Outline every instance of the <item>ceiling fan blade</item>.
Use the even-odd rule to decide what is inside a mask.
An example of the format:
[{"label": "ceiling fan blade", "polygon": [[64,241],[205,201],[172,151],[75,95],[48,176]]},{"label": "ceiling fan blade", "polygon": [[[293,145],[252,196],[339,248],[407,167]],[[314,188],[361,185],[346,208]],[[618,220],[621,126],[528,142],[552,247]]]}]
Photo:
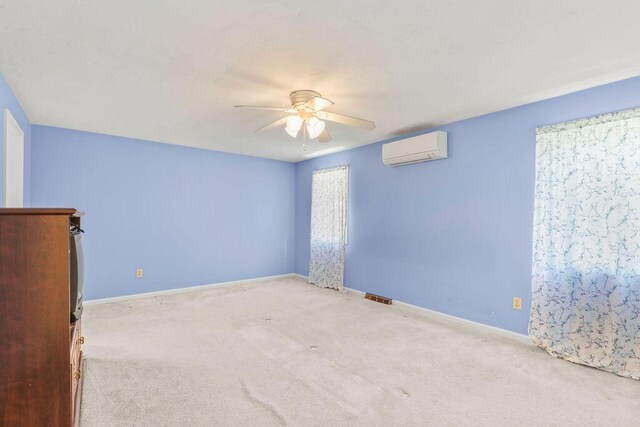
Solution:
[{"label": "ceiling fan blade", "polygon": [[309,108],[313,110],[314,111],[319,111],[329,107],[334,104],[333,102],[327,99],[323,98],[319,96],[315,96],[304,104],[304,106]]},{"label": "ceiling fan blade", "polygon": [[350,126],[358,127],[366,129],[371,130],[375,128],[375,123],[371,121],[366,120],[344,115],[335,113],[321,111],[316,113],[316,116],[321,119],[338,123]]},{"label": "ceiling fan blade", "polygon": [[288,116],[287,116],[270,123],[256,130],[255,132],[263,132],[274,128],[283,125],[287,122]]},{"label": "ceiling fan blade", "polygon": [[236,105],[235,108],[245,108],[258,109],[269,110],[286,112],[291,113],[296,112],[296,110],[289,108],[274,107],[264,106],[258,106],[240,105]]},{"label": "ceiling fan blade", "polygon": [[318,141],[322,143],[331,141],[332,139],[331,135],[329,133],[325,128],[322,133],[318,136]]}]

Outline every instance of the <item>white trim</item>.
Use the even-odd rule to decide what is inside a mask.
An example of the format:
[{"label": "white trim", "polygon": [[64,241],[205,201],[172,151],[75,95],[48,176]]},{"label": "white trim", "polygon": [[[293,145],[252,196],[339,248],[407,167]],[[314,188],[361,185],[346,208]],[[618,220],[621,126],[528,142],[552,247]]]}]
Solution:
[{"label": "white trim", "polygon": [[159,291],[113,297],[97,299],[87,300],[82,303],[86,306],[98,305],[108,303],[137,299],[147,298],[169,294],[186,293],[196,291],[204,290],[212,288],[232,286],[280,278],[300,276],[294,273],[289,273],[285,274],[259,277],[241,280],[215,283],[181,288],[176,288]]},{"label": "white trim", "polygon": [[3,207],[18,208],[23,207],[24,199],[24,132],[8,108],[4,108],[4,139],[3,143],[4,157],[4,188]]},{"label": "white trim", "polygon": [[[516,332],[466,319],[430,309],[393,299],[393,303],[396,304],[419,310],[424,311],[435,316],[445,318],[456,323],[467,325],[474,325],[493,330],[495,332],[501,333],[521,341],[527,344],[535,345],[527,335],[521,334]],[[355,293],[364,295],[366,292],[344,286],[344,289]],[[307,280],[307,277],[296,273],[291,274],[302,279]]]}]

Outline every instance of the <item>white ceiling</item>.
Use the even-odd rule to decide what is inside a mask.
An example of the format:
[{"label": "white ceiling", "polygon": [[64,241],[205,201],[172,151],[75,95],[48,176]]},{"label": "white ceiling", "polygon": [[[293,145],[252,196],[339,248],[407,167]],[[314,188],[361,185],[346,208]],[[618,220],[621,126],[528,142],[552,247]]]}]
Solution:
[{"label": "white ceiling", "polygon": [[[319,150],[340,149],[371,143],[393,136],[505,108],[640,74],[640,3],[636,0],[527,0],[313,1],[112,0],[108,1],[70,0],[0,0],[0,67],[33,123],[111,134],[297,162]],[[288,106],[289,91],[309,88],[336,102],[331,111],[376,121],[377,129],[370,131],[327,125],[335,140],[327,144],[309,143],[307,152],[280,129],[257,135],[254,130],[280,117],[276,112],[233,109],[236,104]]]}]

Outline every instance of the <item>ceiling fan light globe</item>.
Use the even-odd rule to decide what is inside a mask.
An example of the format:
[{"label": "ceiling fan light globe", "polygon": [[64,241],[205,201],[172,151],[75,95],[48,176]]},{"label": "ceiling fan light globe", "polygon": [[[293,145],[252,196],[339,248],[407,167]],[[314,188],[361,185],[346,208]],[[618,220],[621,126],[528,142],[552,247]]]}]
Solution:
[{"label": "ceiling fan light globe", "polygon": [[309,136],[309,138],[314,139],[316,139],[323,131],[325,127],[325,122],[316,118],[317,117],[313,117],[308,121],[307,126],[307,128]]},{"label": "ceiling fan light globe", "polygon": [[298,129],[302,126],[303,122],[303,120],[300,116],[296,115],[292,115],[287,118],[287,127],[289,127],[293,129]]},{"label": "ceiling fan light globe", "polygon": [[295,129],[288,126],[286,126],[285,129],[286,133],[290,135],[291,137],[296,138],[298,133],[300,129],[300,127],[296,128]]},{"label": "ceiling fan light globe", "polygon": [[285,129],[285,130],[291,137],[296,138],[298,133],[301,128],[303,124],[303,120],[301,117],[297,116],[291,116],[287,119],[287,123]]}]

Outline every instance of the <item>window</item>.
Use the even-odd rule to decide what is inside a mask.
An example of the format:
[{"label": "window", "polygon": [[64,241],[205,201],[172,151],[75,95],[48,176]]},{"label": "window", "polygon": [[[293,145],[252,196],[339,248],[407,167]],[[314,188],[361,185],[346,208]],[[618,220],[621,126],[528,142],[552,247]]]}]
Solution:
[{"label": "window", "polygon": [[533,257],[533,292],[530,333],[537,343],[558,357],[640,379],[640,301],[640,108],[541,128],[537,130]]},{"label": "window", "polygon": [[344,248],[347,239],[348,165],[343,165],[331,168],[313,171],[312,182],[311,235],[311,251],[309,281],[323,287],[328,287],[343,290]]}]

